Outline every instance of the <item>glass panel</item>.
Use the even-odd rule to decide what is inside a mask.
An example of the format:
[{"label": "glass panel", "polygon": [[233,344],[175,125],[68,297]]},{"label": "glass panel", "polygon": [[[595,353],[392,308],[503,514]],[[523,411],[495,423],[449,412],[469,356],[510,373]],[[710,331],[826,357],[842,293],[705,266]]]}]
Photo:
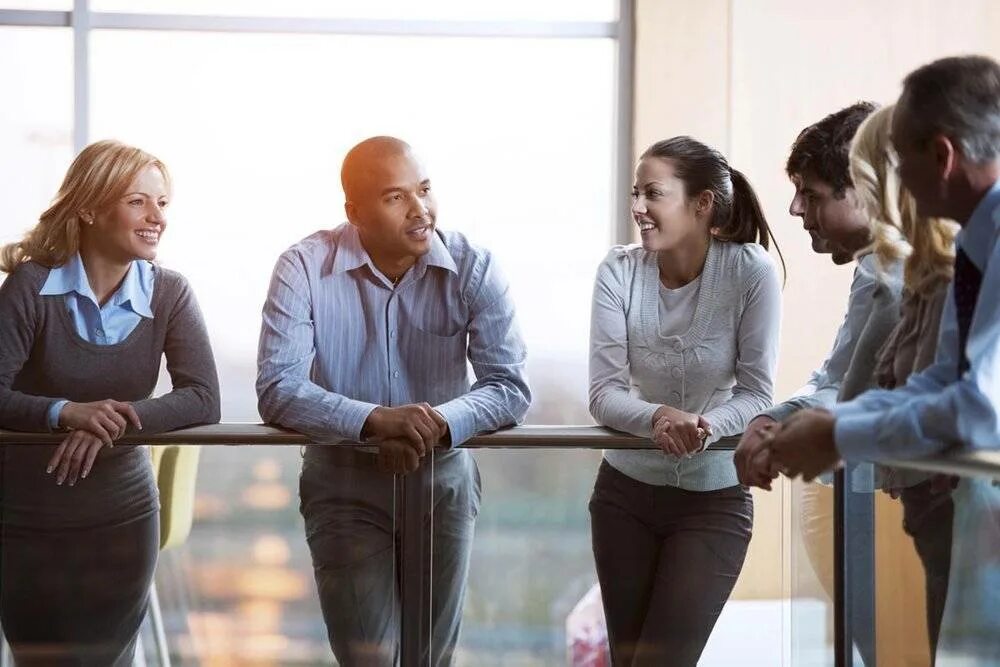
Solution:
[{"label": "glass panel", "polygon": [[[471,563],[461,637],[457,655],[461,664],[490,665],[544,665],[567,664],[568,656],[606,650],[602,641],[590,645],[585,630],[602,614],[599,592],[589,593],[597,583],[591,547],[590,522],[587,507],[600,457],[600,451],[485,451],[474,452],[482,482],[482,501],[471,552]],[[447,527],[436,521],[434,539],[437,550]],[[442,581],[435,581],[435,600],[445,595]],[[447,483],[439,471],[439,484]]]},{"label": "glass panel", "polygon": [[4,183],[4,194],[0,199],[0,243],[15,241],[34,224],[55,195],[72,155],[72,35],[68,29],[48,28],[0,27],[0,88],[7,103],[0,104],[0,182]]},{"label": "glass panel", "polygon": [[834,560],[833,487],[829,484],[782,481],[789,490],[789,539],[790,587],[789,620],[791,646],[790,663],[796,667],[823,667],[833,664],[834,652],[833,600],[834,596]]},{"label": "glass panel", "polygon": [[[602,458],[600,451],[534,450],[528,451],[475,450],[482,487],[482,500],[476,524],[461,632],[456,654],[459,664],[490,665],[608,665],[607,626],[591,540],[607,540],[607,535],[592,535],[594,505],[591,499]],[[758,495],[754,521],[759,527],[737,584],[716,623],[698,664],[707,667],[722,667],[736,664],[772,667],[782,663],[783,621],[782,491]],[[436,466],[436,512],[434,522],[434,558],[447,562],[463,552],[461,542],[453,539],[468,515],[454,510],[465,506],[463,488],[477,489],[479,479],[472,470],[464,477]],[[433,584],[434,609],[448,608],[448,601],[456,600],[461,590],[445,568],[437,568]],[[431,635],[440,641],[431,651],[445,651],[446,617]],[[685,562],[679,571],[686,577],[696,572],[697,562]],[[631,561],[633,584],[642,567]],[[619,541],[634,546],[636,542],[619,533]],[[601,470],[601,478],[607,480],[608,471]],[[441,498],[448,498],[451,514]]]},{"label": "glass panel", "polygon": [[880,474],[880,491],[875,498],[876,593],[876,633],[879,664],[932,664],[933,649],[930,634],[938,635],[947,590],[954,512],[952,485],[958,479],[904,470],[882,468]]},{"label": "glass panel", "polygon": [[[162,553],[157,574],[159,598],[172,657],[182,664],[252,664],[321,665],[336,664],[329,643],[318,591],[320,586],[334,622],[342,623],[347,613],[355,614],[355,605],[344,601],[375,582],[374,567],[385,567],[383,582],[394,581],[396,562],[383,554],[396,537],[393,478],[387,475],[373,483],[370,470],[364,467],[364,454],[346,448],[312,447],[304,469],[299,447],[277,447],[202,447],[194,506],[194,524],[187,541]],[[171,511],[170,497],[163,493],[161,518]],[[150,637],[145,649],[151,665],[155,657]],[[344,463],[346,456],[358,456],[357,463]],[[358,644],[337,636],[357,651]],[[395,591],[388,589],[390,606]]]},{"label": "glass panel", "polygon": [[468,2],[464,0],[424,0],[417,2],[405,0],[116,0],[94,0],[91,7],[98,11],[117,11],[135,13],[158,13],[253,16],[296,16],[326,18],[350,18],[404,20],[529,20],[614,21],[617,14],[617,3],[613,0],[548,0],[544,2],[529,0],[509,0],[505,2]]},{"label": "glass panel", "polygon": [[[947,603],[943,611],[938,647],[937,664],[963,666],[1000,664],[1000,637],[997,632],[1000,620],[1000,480],[962,478],[953,492],[953,529],[947,589]],[[944,571],[940,558],[933,570],[940,573]],[[939,534],[935,540],[944,542],[944,538]]]}]

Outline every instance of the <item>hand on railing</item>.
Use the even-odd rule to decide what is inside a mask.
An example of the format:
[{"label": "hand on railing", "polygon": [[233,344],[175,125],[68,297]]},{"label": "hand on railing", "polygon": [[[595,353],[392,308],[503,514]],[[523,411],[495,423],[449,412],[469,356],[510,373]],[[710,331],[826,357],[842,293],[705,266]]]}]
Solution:
[{"label": "hand on railing", "polygon": [[766,436],[779,422],[765,415],[760,415],[749,423],[734,453],[734,462],[740,483],[747,486],[755,486],[767,490],[771,490],[773,480],[777,478],[778,474],[773,468],[769,449],[766,445]]},{"label": "hand on railing", "polygon": [[372,411],[365,423],[361,433],[362,437],[378,440],[395,439],[405,439],[411,442],[418,456],[422,457],[444,438],[447,431],[447,421],[426,402],[395,407],[379,407]]},{"label": "hand on railing", "polygon": [[416,470],[420,464],[420,457],[411,442],[405,439],[385,439],[378,444],[377,465],[380,471],[393,474],[404,475]]},{"label": "hand on railing", "polygon": [[704,449],[704,441],[711,433],[711,427],[702,416],[684,412],[668,406],[662,406],[653,414],[653,428],[652,441],[667,454],[682,457],[687,457]]},{"label": "hand on railing", "polygon": [[86,478],[90,472],[100,449],[106,445],[104,440],[83,428],[70,432],[58,447],[47,465],[47,473],[50,474],[56,471],[56,484],[61,485],[68,480],[70,486],[74,486],[78,479]]},{"label": "hand on railing", "polygon": [[129,420],[138,430],[142,428],[138,415],[130,403],[107,399],[100,401],[85,403],[68,402],[62,409],[59,415],[59,425],[65,428],[75,430],[85,430],[101,439],[106,446],[113,446],[113,442],[125,434]]},{"label": "hand on railing", "polygon": [[794,478],[800,475],[808,483],[821,474],[844,465],[834,443],[834,417],[828,410],[812,408],[801,410],[794,414],[779,425],[773,426],[764,436],[766,446],[770,448],[773,463],[777,469],[790,478]]}]

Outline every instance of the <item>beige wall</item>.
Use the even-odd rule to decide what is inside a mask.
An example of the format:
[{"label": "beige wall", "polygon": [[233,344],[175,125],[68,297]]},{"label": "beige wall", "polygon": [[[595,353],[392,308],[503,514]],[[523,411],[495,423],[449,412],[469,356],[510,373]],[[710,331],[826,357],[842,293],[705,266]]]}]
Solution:
[{"label": "beige wall", "polygon": [[[902,77],[911,69],[940,56],[978,52],[1000,58],[1000,3],[992,0],[844,0],[816,2],[794,0],[636,0],[635,154],[655,140],[687,133],[719,148],[753,181],[788,263],[777,396],[779,400],[799,386],[826,355],[843,314],[851,271],[812,254],[799,221],[786,214],[791,188],[782,169],[791,143],[801,128],[861,98],[889,104],[898,94]],[[736,596],[773,597],[791,589],[797,594],[823,595],[812,570],[827,571],[827,563],[812,564],[802,542],[802,485],[785,485],[779,493],[757,495],[755,538]],[[914,555],[898,531],[898,509],[880,507],[880,518],[891,517],[879,526],[880,560],[890,569],[919,572]],[[905,664],[905,629],[880,634],[880,664]],[[880,600],[880,629],[886,607],[911,604],[915,588],[907,599]],[[780,529],[783,514],[788,521],[785,530],[792,549],[782,549]]]},{"label": "beige wall", "polygon": [[844,0],[817,2],[792,0],[636,0],[635,153],[658,139],[686,133],[719,147],[754,183],[788,263],[788,282],[784,297],[783,341],[777,393],[783,397],[802,384],[809,371],[824,358],[843,313],[851,268],[838,268],[812,254],[799,222],[786,214],[791,189],[782,169],[791,143],[802,127],[861,98],[889,104],[897,97],[902,77],[912,68],[940,56],[976,52],[1000,57],[1000,4],[994,0]]}]

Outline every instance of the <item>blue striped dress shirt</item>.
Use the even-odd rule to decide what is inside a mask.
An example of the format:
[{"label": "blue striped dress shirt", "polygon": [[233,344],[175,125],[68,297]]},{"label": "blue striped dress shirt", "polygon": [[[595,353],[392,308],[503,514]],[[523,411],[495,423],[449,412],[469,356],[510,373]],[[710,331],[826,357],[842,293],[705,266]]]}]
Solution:
[{"label": "blue striped dress shirt", "polygon": [[[277,262],[265,306],[259,345],[257,387],[259,411],[264,420],[297,430],[317,440],[360,441],[362,426],[375,407],[427,402],[448,422],[452,446],[460,445],[475,434],[513,425],[522,420],[531,400],[525,372],[526,350],[516,322],[508,285],[491,254],[470,244],[462,234],[436,230],[430,248],[395,286],[375,266],[362,246],[356,227],[346,223],[332,230],[316,232],[284,252]],[[470,384],[469,362],[476,379]]]}]

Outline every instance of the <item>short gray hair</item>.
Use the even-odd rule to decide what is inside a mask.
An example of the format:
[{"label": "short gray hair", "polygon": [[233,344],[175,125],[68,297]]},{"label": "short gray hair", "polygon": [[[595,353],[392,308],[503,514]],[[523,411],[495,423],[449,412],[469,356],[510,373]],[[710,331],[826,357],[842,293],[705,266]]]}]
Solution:
[{"label": "short gray hair", "polygon": [[1000,158],[1000,65],[992,59],[984,56],[964,56],[940,59],[915,70],[904,79],[903,90],[898,106],[906,110],[906,127],[913,135],[907,139],[919,145],[929,140],[934,134],[941,133],[955,142],[965,157],[975,164],[980,164]]}]

